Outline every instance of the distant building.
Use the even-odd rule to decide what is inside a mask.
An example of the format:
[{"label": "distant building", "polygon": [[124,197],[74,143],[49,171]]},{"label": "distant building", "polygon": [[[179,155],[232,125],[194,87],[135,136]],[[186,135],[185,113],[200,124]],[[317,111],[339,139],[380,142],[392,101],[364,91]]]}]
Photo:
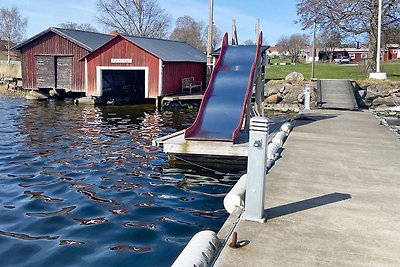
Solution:
[{"label": "distant building", "polygon": [[398,44],[390,44],[386,45],[386,46],[384,58],[385,61],[396,59],[400,59],[400,45]]},{"label": "distant building", "polygon": [[23,89],[56,89],[81,93],[85,93],[85,61],[80,60],[113,37],[105,34],[76,30],[56,28],[48,28],[14,47],[15,50],[19,50],[21,54],[22,76]]},{"label": "distant building", "polygon": [[22,58],[22,75],[23,87],[27,89],[39,89],[48,90],[53,89],[69,91],[84,94],[88,96],[102,96],[106,94],[119,97],[119,94],[135,98],[155,98],[169,94],[180,93],[182,89],[182,78],[193,77],[198,81],[205,81],[206,59],[205,54],[186,43],[168,40],[119,35],[115,33],[111,35],[84,31],[55,28],[50,28],[13,47],[21,52]]}]

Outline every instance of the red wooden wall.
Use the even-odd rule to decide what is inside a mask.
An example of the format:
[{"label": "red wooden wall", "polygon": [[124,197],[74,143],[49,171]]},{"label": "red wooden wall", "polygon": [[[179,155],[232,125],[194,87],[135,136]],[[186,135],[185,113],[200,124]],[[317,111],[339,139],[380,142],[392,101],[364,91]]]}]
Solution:
[{"label": "red wooden wall", "polygon": [[[96,79],[96,66],[108,66],[139,67],[147,66],[149,68],[148,77],[148,90],[150,99],[158,96],[159,80],[159,59],[153,55],[145,51],[139,47],[120,36],[118,36],[106,44],[95,51],[87,57],[88,75],[88,90],[87,95],[96,95],[97,88]],[[111,58],[132,58],[132,63],[111,63]]]},{"label": "red wooden wall", "polygon": [[85,92],[84,79],[84,61],[79,60],[88,54],[89,52],[85,49],[56,34],[52,32],[48,32],[42,36],[28,43],[21,48],[22,72],[22,77],[23,87],[27,89],[37,89],[36,78],[36,55],[72,55],[72,77],[71,90],[75,92]]},{"label": "red wooden wall", "polygon": [[190,77],[194,77],[195,81],[203,81],[203,92],[205,89],[206,65],[205,63],[179,62],[164,62],[163,77],[163,95],[167,95],[181,92],[182,82],[182,78]]}]

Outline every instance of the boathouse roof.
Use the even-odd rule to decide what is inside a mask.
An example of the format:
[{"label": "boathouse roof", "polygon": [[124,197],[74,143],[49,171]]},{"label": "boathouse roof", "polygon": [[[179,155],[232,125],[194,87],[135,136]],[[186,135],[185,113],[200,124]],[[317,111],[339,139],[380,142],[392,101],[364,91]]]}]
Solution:
[{"label": "boathouse roof", "polygon": [[150,53],[156,56],[164,61],[171,62],[199,62],[206,63],[206,55],[201,51],[186,43],[186,42],[171,40],[162,39],[148,38],[133,36],[123,36],[124,38],[140,47]]},{"label": "boathouse roof", "polygon": [[94,32],[85,31],[79,30],[66,29],[62,28],[51,27],[47,29],[18,44],[11,49],[19,49],[27,44],[48,33],[53,32],[65,38],[75,44],[91,52],[104,44],[114,37],[111,35]]}]

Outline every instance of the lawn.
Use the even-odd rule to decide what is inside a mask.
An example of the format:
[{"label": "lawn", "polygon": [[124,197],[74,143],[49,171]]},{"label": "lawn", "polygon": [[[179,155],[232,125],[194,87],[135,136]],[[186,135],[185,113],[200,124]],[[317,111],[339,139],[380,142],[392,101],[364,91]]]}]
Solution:
[{"label": "lawn", "polygon": [[[315,78],[326,79],[339,79],[362,80],[368,78],[368,75],[365,70],[365,66],[361,65],[345,64],[339,64],[317,63],[315,66]],[[302,73],[307,81],[311,76],[311,64],[300,64],[293,65],[268,65],[266,71],[266,80],[281,80],[285,78],[287,74],[295,71]],[[395,81],[400,81],[400,63],[387,63],[382,65],[382,70],[388,74],[388,79]]]}]

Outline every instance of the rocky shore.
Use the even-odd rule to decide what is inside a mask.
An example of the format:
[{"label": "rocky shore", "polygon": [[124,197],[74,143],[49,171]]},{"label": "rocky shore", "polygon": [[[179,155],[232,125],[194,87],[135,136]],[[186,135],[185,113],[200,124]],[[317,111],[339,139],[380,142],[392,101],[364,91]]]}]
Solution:
[{"label": "rocky shore", "polygon": [[[265,109],[268,110],[276,110],[284,112],[298,112],[304,103],[304,86],[309,83],[311,90],[311,103],[316,103],[317,95],[317,83],[314,81],[307,81],[301,73],[293,72],[286,76],[285,80],[277,81],[268,81],[265,85],[266,102]],[[400,105],[400,82],[368,80],[364,80],[360,81],[353,81],[354,91],[358,104],[360,108],[383,109]]]}]

